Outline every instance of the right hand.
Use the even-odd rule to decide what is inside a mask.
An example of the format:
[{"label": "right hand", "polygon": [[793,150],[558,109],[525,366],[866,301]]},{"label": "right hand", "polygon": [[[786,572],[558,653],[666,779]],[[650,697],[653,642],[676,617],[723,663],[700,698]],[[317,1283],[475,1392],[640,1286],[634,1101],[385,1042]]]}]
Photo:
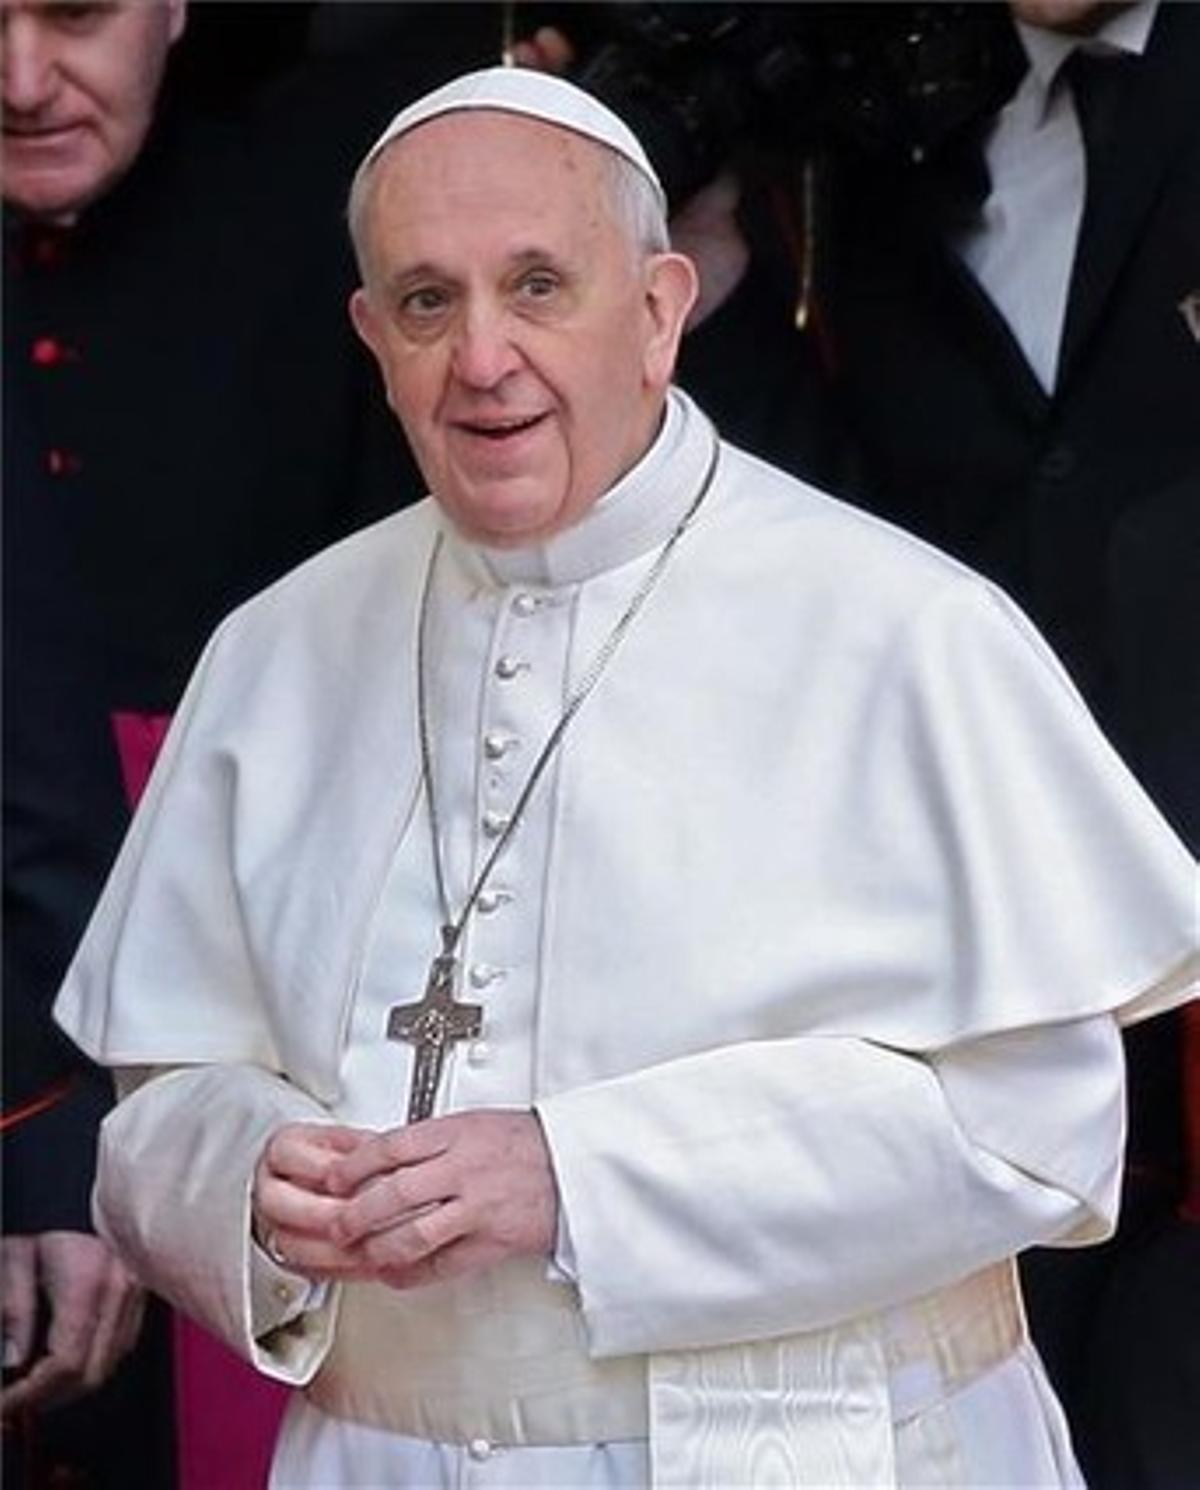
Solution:
[{"label": "right hand", "polygon": [[328,1190],[326,1180],[334,1160],[350,1153],[375,1135],[369,1131],[323,1124],[289,1123],[276,1130],[265,1147],[256,1167],[252,1193],[253,1230],[257,1241],[278,1263],[313,1280],[374,1276],[359,1246],[341,1246],[334,1238],[334,1222],[344,1209],[345,1201]]}]

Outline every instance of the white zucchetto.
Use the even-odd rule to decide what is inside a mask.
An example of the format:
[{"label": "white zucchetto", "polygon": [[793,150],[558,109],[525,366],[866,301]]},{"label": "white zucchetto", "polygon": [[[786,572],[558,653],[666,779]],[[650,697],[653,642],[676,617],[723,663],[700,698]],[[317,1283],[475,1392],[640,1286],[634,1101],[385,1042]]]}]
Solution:
[{"label": "white zucchetto", "polygon": [[603,144],[629,161],[650,181],[665,212],[666,198],[660,181],[637,137],[620,118],[596,98],[560,77],[526,68],[494,67],[468,73],[430,92],[398,113],[367,152],[359,169],[365,168],[389,143],[418,126],[440,116],[458,111],[486,109],[518,114],[567,129]]}]

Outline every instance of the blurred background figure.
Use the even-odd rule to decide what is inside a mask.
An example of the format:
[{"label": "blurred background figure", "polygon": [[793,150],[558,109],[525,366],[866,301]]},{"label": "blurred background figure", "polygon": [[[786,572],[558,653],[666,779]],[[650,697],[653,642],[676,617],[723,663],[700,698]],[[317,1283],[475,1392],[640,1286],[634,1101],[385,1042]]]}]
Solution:
[{"label": "blurred background figure", "polygon": [[[1064,660],[1107,733],[1193,850],[1200,848],[1200,324],[1200,10],[1180,3],[1105,5],[1078,0],[1013,0],[1016,69],[1006,75],[1007,100],[904,174],[860,156],[843,164],[828,283],[829,327],[838,352],[837,391],[855,459],[849,493],[998,579],[1027,608]],[[1094,1490],[1174,1490],[1195,1482],[1200,1458],[1200,1337],[1182,1321],[1200,1317],[1198,1082],[1185,1083],[1186,1041],[1197,1039],[1194,1007],[1128,1034],[1131,1119],[1122,1221],[1114,1241],[1092,1253],[1032,1252],[1022,1266],[1034,1334],[1070,1416],[1084,1472]],[[1187,1099],[1195,1105],[1189,1158]]]},{"label": "blurred background figure", "polygon": [[[108,861],[102,827],[76,819],[88,807],[73,800],[80,773],[57,764],[76,764],[73,709],[56,703],[96,684],[82,654],[58,677],[56,598],[70,605],[72,535],[58,513],[37,511],[68,452],[50,444],[34,452],[33,410],[18,391],[28,366],[45,376],[66,351],[59,338],[36,334],[9,266],[49,270],[51,256],[82,214],[129,172],[148,135],[169,50],[184,28],[183,4],[127,8],[107,16],[105,7],[16,4],[3,5],[3,185],[5,204],[5,672],[4,1211],[3,1274],[5,1478],[16,1484],[48,1484],[56,1473],[68,1483],[108,1483],[142,1463],[151,1483],[166,1483],[171,1472],[169,1399],[154,1385],[164,1353],[161,1331],[97,1405],[52,1417],[40,1433],[38,1415],[104,1384],[137,1340],[144,1306],[140,1290],[90,1227],[89,1200],[95,1131],[109,1099],[104,1080],[80,1064],[50,1027],[46,1008]],[[146,1392],[147,1432],[132,1454],[132,1398]],[[102,1410],[115,1419],[112,1439],[99,1427]],[[66,825],[80,830],[77,842],[66,845]]]}]

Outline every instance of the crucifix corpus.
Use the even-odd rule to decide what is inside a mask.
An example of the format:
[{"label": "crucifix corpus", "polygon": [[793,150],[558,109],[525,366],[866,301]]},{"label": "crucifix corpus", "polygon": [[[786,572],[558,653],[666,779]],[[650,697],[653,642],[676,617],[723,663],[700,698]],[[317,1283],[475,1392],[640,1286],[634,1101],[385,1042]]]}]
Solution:
[{"label": "crucifix corpus", "polygon": [[451,1044],[478,1037],[482,1029],[482,1005],[455,1001],[453,987],[456,960],[450,950],[454,937],[443,932],[444,951],[433,960],[424,996],[420,1001],[395,1007],[389,1013],[387,1036],[390,1040],[405,1040],[416,1048],[409,1097],[407,1120],[410,1124],[432,1116],[447,1049]]}]

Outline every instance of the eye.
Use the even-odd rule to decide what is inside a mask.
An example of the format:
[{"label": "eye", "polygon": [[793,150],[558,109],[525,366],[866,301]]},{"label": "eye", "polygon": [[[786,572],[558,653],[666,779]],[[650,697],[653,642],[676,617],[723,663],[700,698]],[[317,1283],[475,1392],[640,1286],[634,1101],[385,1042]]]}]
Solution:
[{"label": "eye", "polygon": [[558,276],[547,270],[535,270],[523,276],[518,285],[519,295],[525,300],[535,302],[543,302],[552,298],[560,288],[560,281]]},{"label": "eye", "polygon": [[425,321],[435,318],[443,312],[449,302],[449,296],[445,290],[436,286],[421,286],[406,293],[401,299],[400,310],[404,317],[421,321]]}]

